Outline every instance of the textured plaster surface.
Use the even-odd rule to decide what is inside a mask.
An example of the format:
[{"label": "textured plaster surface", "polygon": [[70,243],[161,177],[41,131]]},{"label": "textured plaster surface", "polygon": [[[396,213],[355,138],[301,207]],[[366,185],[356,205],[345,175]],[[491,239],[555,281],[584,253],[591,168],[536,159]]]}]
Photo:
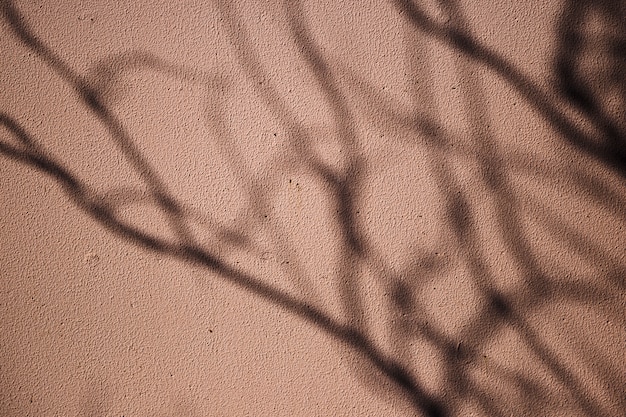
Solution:
[{"label": "textured plaster surface", "polygon": [[[624,13],[618,2],[510,1],[294,1],[29,1],[0,1],[0,357],[0,415],[5,416],[621,416],[626,408],[626,256],[626,170],[618,155],[626,138],[624,114],[626,83],[616,72],[624,63]],[[581,85],[591,93],[593,105],[564,93]],[[557,69],[565,55],[574,82]],[[585,42],[568,45],[574,32]]]}]

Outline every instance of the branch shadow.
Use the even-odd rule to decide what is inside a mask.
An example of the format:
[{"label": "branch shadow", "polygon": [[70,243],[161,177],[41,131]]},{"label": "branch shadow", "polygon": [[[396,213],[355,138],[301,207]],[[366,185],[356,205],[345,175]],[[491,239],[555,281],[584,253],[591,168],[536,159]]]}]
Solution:
[{"label": "branch shadow", "polygon": [[[139,50],[109,57],[95,67],[95,83],[78,75],[28,27],[13,1],[4,0],[1,11],[15,36],[35,53],[72,88],[140,175],[149,194],[132,189],[115,189],[99,194],[40,145],[12,114],[0,113],[0,124],[14,140],[0,142],[0,154],[46,174],[60,184],[74,204],[120,238],[144,248],[206,268],[226,280],[316,326],[360,355],[353,365],[361,381],[383,396],[391,384],[421,414],[430,417],[461,415],[467,403],[489,416],[507,416],[519,405],[525,415],[540,415],[563,404],[538,376],[487,360],[483,352],[507,332],[513,332],[537,363],[572,400],[574,410],[588,416],[607,416],[611,413],[582,383],[580,374],[555,349],[533,322],[534,314],[562,302],[590,306],[623,327],[626,321],[611,299],[605,293],[625,289],[623,260],[612,256],[556,216],[545,203],[521,196],[512,179],[521,169],[543,178],[566,176],[539,163],[529,166],[523,155],[507,153],[491,128],[484,81],[473,70],[485,67],[502,78],[570,144],[598,160],[623,179],[626,174],[623,109],[626,98],[626,83],[618,69],[624,57],[624,13],[618,1],[586,2],[568,1],[557,30],[560,44],[555,65],[561,99],[555,99],[499,55],[471,36],[466,18],[454,0],[441,0],[438,5],[450,19],[442,25],[410,1],[397,0],[393,2],[410,23],[409,48],[420,49],[423,38],[435,38],[464,55],[455,65],[463,85],[461,98],[468,120],[469,139],[457,137],[445,129],[441,114],[436,113],[428,83],[413,92],[416,114],[402,114],[391,99],[375,92],[370,84],[324,54],[307,20],[304,5],[298,1],[283,4],[289,32],[308,71],[312,74],[332,116],[333,127],[347,161],[341,169],[329,165],[312,149],[313,133],[303,125],[280,94],[266,71],[235,7],[227,1],[218,3],[241,67],[258,88],[259,96],[287,134],[289,146],[304,168],[327,187],[340,242],[336,276],[344,315],[338,319],[306,296],[296,295],[269,284],[259,276],[235,268],[214,250],[198,244],[190,230],[190,224],[204,222],[220,236],[229,236],[242,250],[252,250],[247,236],[223,228],[178,200],[136,145],[121,119],[114,113],[115,85],[122,73],[141,67],[200,84],[215,82],[210,77],[166,62]],[[429,321],[422,295],[428,285],[454,273],[451,263],[431,253],[416,252],[415,263],[399,273],[374,248],[358,215],[369,165],[360,148],[356,118],[369,118],[371,123],[407,132],[428,154],[435,183],[442,199],[442,245],[466,267],[468,285],[477,291],[478,308],[460,333],[454,334]],[[547,232],[568,244],[574,252],[609,271],[594,284],[578,280],[562,281],[550,271],[526,229],[523,213],[532,209]],[[478,167],[476,175],[493,211],[497,239],[511,259],[518,284],[503,290],[501,283],[509,278],[493,271],[480,217],[481,206],[453,162],[462,156]],[[363,274],[372,269],[380,285],[389,289],[388,315],[391,355],[377,333],[368,327]],[[591,201],[617,216],[624,217],[623,194],[581,169],[573,167],[566,178]],[[602,72],[604,89],[596,86],[597,75],[586,68],[589,47],[596,48],[596,40],[583,29],[592,14],[623,37],[601,41],[602,53],[610,55],[608,74]],[[165,214],[175,239],[160,238],[119,217],[119,208],[130,203],[152,206]],[[442,387],[434,393],[418,375],[425,362],[417,358],[413,344],[417,339],[431,346],[443,360],[441,364]],[[596,359],[604,380],[616,384],[607,395],[626,408],[625,400],[619,397],[626,380],[615,372],[605,358]],[[246,190],[254,213],[267,213],[272,185],[266,190],[251,182]],[[214,126],[226,143],[236,139],[226,126],[219,102],[213,110]],[[561,110],[576,106],[595,128],[595,135],[582,129]],[[516,392],[521,399],[513,405],[493,387],[499,384]],[[414,64],[412,76],[428,80],[429,70]],[[291,277],[304,280],[306,273],[294,266]],[[351,103],[347,89],[357,98],[357,104]],[[579,350],[578,355],[587,359],[591,353]],[[488,382],[475,376],[483,372]],[[289,241],[277,232],[277,240]]]}]

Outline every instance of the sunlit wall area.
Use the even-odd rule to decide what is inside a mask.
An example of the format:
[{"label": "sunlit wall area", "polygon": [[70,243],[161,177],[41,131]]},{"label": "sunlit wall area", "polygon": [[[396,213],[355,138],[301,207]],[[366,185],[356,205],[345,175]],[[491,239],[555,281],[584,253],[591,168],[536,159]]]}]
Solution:
[{"label": "sunlit wall area", "polygon": [[489,2],[480,0],[376,1],[0,1],[0,416],[373,416],[621,416],[626,408],[626,235],[626,6],[619,0]]}]

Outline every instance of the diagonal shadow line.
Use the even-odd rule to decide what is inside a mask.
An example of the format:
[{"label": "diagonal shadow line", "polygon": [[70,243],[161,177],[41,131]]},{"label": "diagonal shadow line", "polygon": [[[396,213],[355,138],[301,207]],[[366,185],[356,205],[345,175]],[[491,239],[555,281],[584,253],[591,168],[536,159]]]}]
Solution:
[{"label": "diagonal shadow line", "polygon": [[[626,179],[626,151],[612,140],[603,146],[593,137],[586,133],[567,118],[550,97],[527,76],[517,69],[514,65],[491,49],[483,45],[468,34],[456,28],[450,28],[437,23],[417,6],[409,0],[392,0],[393,4],[400,10],[405,13],[410,22],[426,34],[450,45],[470,58],[492,70],[505,80],[561,133],[570,144],[594,157],[609,166]],[[600,131],[606,133],[606,125],[602,120],[598,120],[591,115],[590,122]]]},{"label": "diagonal shadow line", "polygon": [[[372,341],[352,326],[344,326],[320,310],[310,305],[305,301],[292,296],[271,286],[252,276],[236,270],[200,247],[174,243],[148,234],[117,218],[100,199],[95,197],[96,193],[85,183],[71,174],[69,170],[50,157],[27,150],[21,150],[0,140],[0,152],[9,158],[43,172],[57,181],[64,189],[74,203],[110,231],[129,241],[152,251],[201,266],[220,275],[228,281],[245,290],[249,291],[320,328],[365,356],[376,368],[402,388],[411,398],[416,406],[429,417],[442,417],[448,414],[438,401],[430,397],[399,363],[383,354]],[[4,125],[12,134],[25,136],[26,141],[33,142],[24,129],[12,118],[4,113],[0,113],[0,124]]]},{"label": "diagonal shadow line", "polygon": [[[294,15],[289,2],[284,3],[289,23],[289,33],[300,50],[301,55],[332,110],[342,143],[342,147],[350,157],[345,169],[336,169],[321,159],[311,147],[312,137],[288,103],[281,97],[275,84],[265,71],[256,44],[248,32],[245,23],[232,3],[225,1],[217,1],[219,9],[223,17],[228,36],[235,47],[236,58],[250,80],[254,81],[259,95],[272,114],[287,133],[288,141],[292,148],[306,166],[331,189],[330,197],[337,214],[337,221],[346,249],[347,258],[364,256],[366,242],[356,226],[356,209],[358,173],[363,169],[362,161],[354,155],[355,136],[349,121],[353,118],[342,99],[336,80],[332,80],[332,71],[315,44],[309,38],[308,28],[297,13]],[[345,265],[342,274],[347,277],[341,281],[350,286],[354,280],[347,279],[352,270],[352,265]],[[352,301],[353,310],[358,310],[353,296],[354,292],[349,289],[341,293]],[[352,311],[353,315],[358,315],[357,311]],[[296,2],[295,8],[301,8]]]},{"label": "diagonal shadow line", "polygon": [[181,208],[171,195],[163,181],[134,144],[130,134],[119,120],[106,104],[99,91],[89,86],[88,82],[77,74],[27,26],[24,18],[11,0],[3,0],[0,4],[0,12],[7,21],[15,36],[23,43],[32,50],[67,83],[74,88],[83,103],[100,120],[125,156],[146,182],[155,198],[168,215],[168,219],[171,225],[181,238],[190,241],[192,241],[185,225],[180,223]]},{"label": "diagonal shadow line", "polygon": [[[292,297],[285,293],[278,292],[249,275],[243,274],[231,268],[212,256],[205,250],[193,245],[173,244],[142,233],[127,224],[120,222],[114,215],[98,204],[87,187],[71,175],[69,171],[52,158],[28,148],[33,142],[27,132],[10,116],[1,114],[0,121],[20,142],[26,145],[26,149],[22,150],[0,141],[0,152],[13,159],[36,168],[55,178],[73,197],[78,205],[97,218],[107,227],[127,238],[147,248],[174,256],[178,258],[197,263],[219,273],[236,284],[261,296],[321,327],[334,336],[356,348],[369,357],[372,362],[388,376],[409,391],[414,390],[415,381],[397,363],[387,358],[375,348],[373,343],[353,328],[341,325],[325,316],[323,312],[309,306],[304,302]],[[421,402],[415,401],[420,409],[432,416],[443,414],[436,404],[432,406],[422,398]]]},{"label": "diagonal shadow line", "polygon": [[[206,250],[190,242],[176,243],[146,233],[119,219],[86,183],[75,177],[54,158],[27,148],[22,150],[0,140],[0,153],[11,159],[39,170],[55,179],[64,189],[74,203],[86,213],[95,219],[107,229],[125,239],[147,249],[185,261],[200,265],[218,274],[228,281],[292,313],[296,316],[320,328],[364,356],[379,371],[403,390],[417,408],[429,417],[442,417],[448,415],[443,403],[429,395],[413,377],[397,362],[380,351],[372,341],[355,327],[342,325],[321,310],[311,306],[305,301],[292,296],[252,276],[236,270]],[[61,78],[75,89],[82,101],[107,128],[111,136],[149,186],[162,207],[170,216],[173,223],[183,217],[179,204],[171,195],[157,173],[134,145],[130,136],[121,122],[101,98],[98,91],[93,89],[27,27],[23,18],[10,0],[5,0],[0,4],[2,13],[18,39],[41,57]],[[0,122],[23,144],[35,143],[15,119],[5,113],[0,113]]]},{"label": "diagonal shadow line", "polygon": [[[559,76],[558,80],[560,92],[575,105],[578,109],[587,114],[593,119],[605,134],[607,139],[616,146],[624,146],[625,133],[603,110],[600,102],[586,81],[577,70],[576,59],[583,52],[584,43],[588,41],[587,37],[582,32],[588,19],[593,12],[600,12],[603,16],[603,26],[616,22],[624,28],[623,18],[624,14],[620,9],[620,0],[604,0],[600,1],[586,0],[570,0],[566,2],[557,30],[559,42],[559,49],[556,56],[555,69]],[[623,47],[618,39],[618,44],[613,46],[616,52],[623,54]]]},{"label": "diagonal shadow line", "polygon": [[[531,340],[531,334],[522,330],[526,330],[519,322],[513,322],[514,327],[521,332],[533,351],[541,357],[543,362],[575,398],[578,403],[587,415],[598,415],[598,405],[592,400],[586,398],[586,394],[581,385],[567,368],[559,362],[558,358],[545,346],[541,345],[538,336]],[[531,252],[525,243],[520,229],[516,226],[507,233],[511,253],[516,254],[522,267],[529,279],[529,283],[533,288],[541,284],[541,269],[539,263],[532,259]],[[457,48],[468,48],[463,52],[467,54],[478,53],[479,60],[485,57],[482,50],[474,40],[457,28],[452,29],[442,28],[432,22],[424,15],[413,15],[414,19],[430,30],[429,34],[443,38]],[[511,200],[510,193],[502,180],[496,178],[490,179],[486,177],[486,182],[495,194],[503,202]],[[508,302],[496,295],[492,298],[497,301],[492,305],[499,315],[511,322],[511,308]],[[469,229],[466,225],[454,218],[452,222],[460,237],[467,239],[466,235]],[[467,388],[467,381],[463,381],[464,388],[480,401],[482,397],[475,386]],[[480,262],[476,260],[473,276],[483,276],[484,268],[480,267]],[[590,115],[596,125],[600,127],[602,132],[607,133],[602,121]],[[493,415],[497,410],[488,408],[489,403],[482,403],[483,408]],[[502,220],[511,220],[510,216],[500,208]],[[488,308],[485,313],[487,319],[493,316],[493,312]],[[461,38],[453,38],[450,42],[450,34],[460,34]],[[452,206],[457,210],[462,205],[455,201]],[[475,321],[485,326],[485,317]],[[531,90],[536,87],[529,83],[523,86]],[[453,8],[454,4],[445,4],[449,8]],[[503,221],[509,228],[511,222]],[[489,157],[482,162],[489,163]],[[452,376],[448,382],[454,383]],[[469,326],[472,330],[476,326]],[[491,163],[486,165],[491,166],[495,164]],[[495,58],[500,59],[492,53]],[[521,72],[516,74],[521,76]],[[474,249],[474,245],[469,245]],[[610,135],[607,139],[611,139]]]}]

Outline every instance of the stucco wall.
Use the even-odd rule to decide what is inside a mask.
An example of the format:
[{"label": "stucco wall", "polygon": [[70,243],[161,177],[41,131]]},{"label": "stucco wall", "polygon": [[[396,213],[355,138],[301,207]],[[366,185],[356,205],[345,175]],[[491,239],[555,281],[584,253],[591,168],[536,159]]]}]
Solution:
[{"label": "stucco wall", "polygon": [[5,416],[510,416],[621,416],[626,408],[626,235],[626,158],[624,6],[615,1],[293,1],[1,1],[0,37],[0,415]]}]

